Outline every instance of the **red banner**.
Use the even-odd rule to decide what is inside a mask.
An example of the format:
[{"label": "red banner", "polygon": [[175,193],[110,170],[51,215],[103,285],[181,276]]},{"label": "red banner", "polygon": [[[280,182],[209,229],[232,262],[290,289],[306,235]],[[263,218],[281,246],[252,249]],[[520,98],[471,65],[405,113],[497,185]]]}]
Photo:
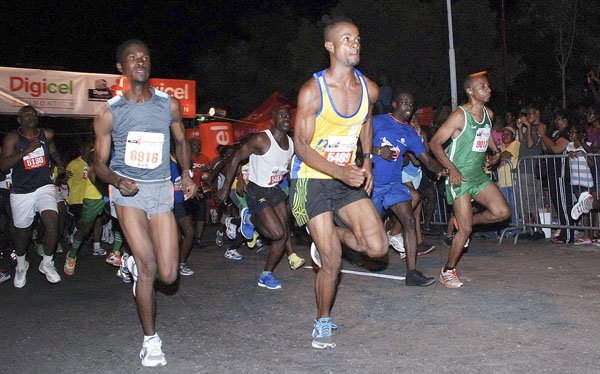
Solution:
[{"label": "red banner", "polygon": [[[181,106],[183,118],[196,118],[196,82],[193,80],[183,80],[159,78],[150,78],[149,83],[151,86],[168,94],[179,100]],[[114,95],[121,93],[128,90],[130,86],[126,78],[124,77],[118,80],[116,85],[112,86],[111,89]]]}]

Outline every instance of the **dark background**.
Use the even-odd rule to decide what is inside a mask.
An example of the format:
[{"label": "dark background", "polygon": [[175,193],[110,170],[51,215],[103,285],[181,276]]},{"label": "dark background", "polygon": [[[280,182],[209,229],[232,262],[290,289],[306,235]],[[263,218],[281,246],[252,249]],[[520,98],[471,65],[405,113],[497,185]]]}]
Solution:
[{"label": "dark background", "polygon": [[[446,2],[442,0],[316,1],[277,0],[249,1],[216,0],[208,1],[58,1],[7,1],[0,3],[0,48],[0,66],[22,67],[105,73],[116,73],[114,52],[121,42],[134,37],[147,41],[152,51],[154,77],[197,80],[198,112],[205,112],[210,105],[225,108],[232,117],[238,118],[250,112],[275,90],[295,101],[299,87],[315,72],[327,66],[327,57],[323,48],[321,19],[323,15],[348,15],[359,25],[363,42],[359,69],[381,85],[413,90],[418,106],[442,107],[450,104],[448,61],[448,36]],[[600,1],[520,0],[458,0],[452,2],[454,38],[460,97],[460,81],[470,72],[489,70],[494,93],[490,105],[496,113],[519,109],[532,99],[542,105],[546,117],[562,104],[560,45],[572,46],[565,72],[566,106],[590,103],[592,98],[587,89],[585,73],[600,67]],[[60,129],[63,133],[89,131],[89,120],[44,119],[46,125]],[[3,127],[15,125],[14,117],[2,117]]]}]

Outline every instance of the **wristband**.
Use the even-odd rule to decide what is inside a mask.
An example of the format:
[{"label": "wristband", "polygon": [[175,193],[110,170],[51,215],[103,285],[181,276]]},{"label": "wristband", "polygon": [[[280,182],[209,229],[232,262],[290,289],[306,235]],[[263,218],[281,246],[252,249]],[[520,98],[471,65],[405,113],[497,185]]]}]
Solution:
[{"label": "wristband", "polygon": [[363,157],[364,159],[368,159],[372,160],[373,158],[373,154],[371,153],[363,153]]},{"label": "wristband", "polygon": [[192,170],[190,170],[192,169],[186,169],[182,171],[182,175],[185,175],[186,171],[187,170],[188,174],[191,177],[189,178],[193,178],[194,176],[194,174]]}]

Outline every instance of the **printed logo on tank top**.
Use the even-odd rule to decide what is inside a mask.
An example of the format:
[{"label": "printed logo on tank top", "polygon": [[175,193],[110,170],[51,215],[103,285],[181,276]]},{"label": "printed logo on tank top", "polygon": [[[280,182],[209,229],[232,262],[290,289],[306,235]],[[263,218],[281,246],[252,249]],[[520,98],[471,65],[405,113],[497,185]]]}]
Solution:
[{"label": "printed logo on tank top", "polygon": [[164,141],[164,134],[148,132],[130,131],[127,136],[125,152],[125,165],[143,169],[156,169],[162,162],[162,148]]},{"label": "printed logo on tank top", "polygon": [[47,163],[46,157],[42,145],[23,157],[23,162],[25,170],[31,170],[39,168],[45,166]]}]

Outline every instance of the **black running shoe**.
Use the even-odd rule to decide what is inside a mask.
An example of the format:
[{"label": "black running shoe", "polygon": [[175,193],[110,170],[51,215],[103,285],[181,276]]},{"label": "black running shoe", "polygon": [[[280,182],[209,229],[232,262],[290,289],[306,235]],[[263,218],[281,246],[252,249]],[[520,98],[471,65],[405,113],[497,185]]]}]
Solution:
[{"label": "black running shoe", "polygon": [[407,272],[405,280],[405,286],[418,286],[422,287],[429,286],[435,283],[435,277],[427,277],[418,270],[415,270]]},{"label": "black running shoe", "polygon": [[451,236],[445,236],[443,240],[443,244],[448,247],[452,247],[452,244],[454,236],[453,235]]}]

